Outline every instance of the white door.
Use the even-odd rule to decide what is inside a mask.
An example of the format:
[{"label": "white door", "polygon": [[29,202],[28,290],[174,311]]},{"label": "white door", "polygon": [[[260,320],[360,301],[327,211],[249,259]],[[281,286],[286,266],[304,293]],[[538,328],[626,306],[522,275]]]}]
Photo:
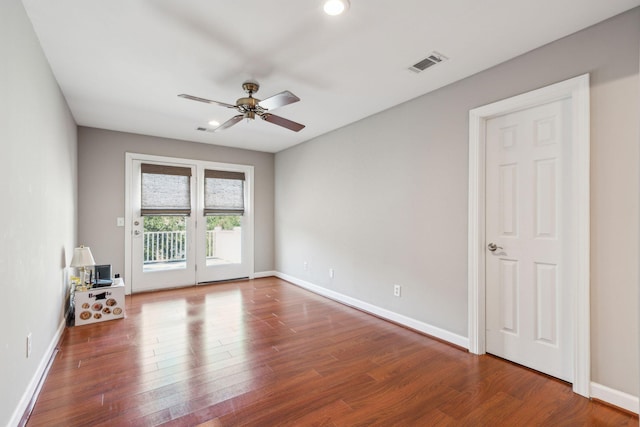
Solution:
[{"label": "white door", "polygon": [[227,165],[207,163],[199,171],[198,195],[201,196],[199,201],[197,241],[198,245],[197,279],[198,283],[204,283],[250,277],[252,269],[252,246],[251,183],[251,171],[237,167],[231,168]]},{"label": "white door", "polygon": [[131,232],[127,239],[130,249],[125,268],[130,278],[131,292],[137,292],[165,289],[240,278],[253,277],[253,234],[252,201],[253,167],[155,156],[127,154],[128,209],[127,218]]},{"label": "white door", "polygon": [[195,232],[196,168],[192,165],[164,163],[138,160],[132,160],[131,205],[132,230],[131,251],[132,259],[131,280],[132,292],[139,292],[193,285],[196,281],[196,257]]},{"label": "white door", "polygon": [[570,102],[566,99],[487,120],[486,130],[486,325],[486,344],[487,352],[570,382],[573,378],[571,325],[572,319],[571,273],[572,254],[566,250],[571,228],[568,223],[572,207],[567,202],[571,186],[569,170],[571,131]]}]

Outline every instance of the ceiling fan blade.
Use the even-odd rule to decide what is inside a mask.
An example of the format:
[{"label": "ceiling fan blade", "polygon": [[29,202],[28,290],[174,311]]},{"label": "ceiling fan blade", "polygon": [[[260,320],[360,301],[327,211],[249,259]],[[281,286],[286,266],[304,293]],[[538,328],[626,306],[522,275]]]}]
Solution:
[{"label": "ceiling fan blade", "polygon": [[303,129],[305,125],[286,119],[282,117],[266,113],[268,114],[261,115],[262,119],[266,121],[286,128],[293,131],[297,132]]},{"label": "ceiling fan blade", "polygon": [[284,91],[263,100],[259,102],[259,106],[267,110],[271,110],[277,108],[293,103],[300,101],[298,97],[289,91]]},{"label": "ceiling fan blade", "polygon": [[231,108],[236,108],[236,106],[231,104],[216,101],[202,98],[186,94],[180,94],[177,96],[187,99],[201,102],[205,103],[214,104],[224,107]]},{"label": "ceiling fan blade", "polygon": [[233,117],[222,124],[215,129],[214,132],[217,132],[228,128],[234,125],[240,121],[244,118],[244,114],[240,114]]}]

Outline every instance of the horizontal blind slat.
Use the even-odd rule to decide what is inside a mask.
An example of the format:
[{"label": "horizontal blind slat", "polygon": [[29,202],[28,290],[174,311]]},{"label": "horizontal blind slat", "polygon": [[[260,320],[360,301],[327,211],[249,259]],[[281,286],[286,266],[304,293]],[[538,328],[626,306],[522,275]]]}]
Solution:
[{"label": "horizontal blind slat", "polygon": [[231,179],[245,181],[245,174],[242,172],[227,171],[211,170],[205,170],[205,178]]},{"label": "horizontal blind slat", "polygon": [[141,169],[142,173],[155,174],[167,175],[192,176],[191,169],[190,167],[182,167],[166,165],[150,164],[145,164],[141,164]]},{"label": "horizontal blind slat", "polygon": [[188,209],[164,209],[160,208],[156,209],[148,208],[146,209],[142,208],[141,211],[141,216],[190,216],[192,210]]},{"label": "horizontal blind slat", "polygon": [[204,211],[204,215],[207,216],[215,216],[236,215],[244,215],[244,209],[217,209],[214,208],[210,209],[205,209]]}]

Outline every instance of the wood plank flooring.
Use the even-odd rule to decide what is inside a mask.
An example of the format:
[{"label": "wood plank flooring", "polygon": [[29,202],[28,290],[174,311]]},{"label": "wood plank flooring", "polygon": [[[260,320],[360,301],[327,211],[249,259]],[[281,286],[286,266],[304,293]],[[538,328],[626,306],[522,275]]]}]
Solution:
[{"label": "wood plank flooring", "polygon": [[308,292],[274,277],[129,296],[126,301],[126,319],[68,328],[58,352],[27,426],[420,426],[612,426],[637,426],[639,418],[573,394],[569,385],[491,356],[477,356]]}]

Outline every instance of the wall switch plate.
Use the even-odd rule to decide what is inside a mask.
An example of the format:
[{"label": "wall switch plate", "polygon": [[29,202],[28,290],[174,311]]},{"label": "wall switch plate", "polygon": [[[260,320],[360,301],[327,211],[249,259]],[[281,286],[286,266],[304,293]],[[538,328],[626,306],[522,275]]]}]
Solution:
[{"label": "wall switch plate", "polygon": [[334,277],[334,270],[333,268],[329,268],[329,277],[332,278]]},{"label": "wall switch plate", "polygon": [[125,225],[125,221],[124,217],[117,217],[117,226],[120,227],[124,227]]},{"label": "wall switch plate", "polygon": [[401,286],[399,285],[394,285],[393,289],[394,295],[394,296],[399,297],[401,296]]}]

